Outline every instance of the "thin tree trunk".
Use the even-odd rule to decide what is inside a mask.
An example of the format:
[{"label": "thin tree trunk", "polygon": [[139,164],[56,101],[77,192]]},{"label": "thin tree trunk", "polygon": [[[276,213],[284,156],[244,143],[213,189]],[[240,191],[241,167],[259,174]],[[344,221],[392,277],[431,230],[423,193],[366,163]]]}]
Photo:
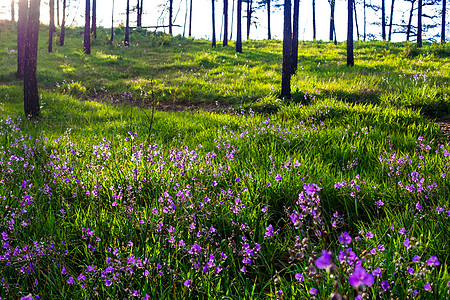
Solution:
[{"label": "thin tree trunk", "polygon": [[412,19],[413,15],[414,7],[414,2],[416,1],[411,1],[411,8],[409,18],[407,29],[407,35],[406,40],[408,41],[410,40],[411,30]]},{"label": "thin tree trunk", "polygon": [[315,0],[312,0],[312,14],[313,30],[313,39],[315,42],[316,38],[316,9]]},{"label": "thin tree trunk", "polygon": [[216,47],[216,38],[215,21],[215,0],[211,0],[212,4],[212,47]]},{"label": "thin tree trunk", "polygon": [[85,11],[85,19],[84,38],[84,50],[85,54],[89,54],[91,53],[90,44],[90,0],[86,0]]},{"label": "thin tree trunk", "polygon": [[334,18],[335,4],[335,0],[331,0],[330,5],[331,10],[330,19],[330,25],[329,40],[332,41],[333,41],[334,31],[335,33],[334,26]]},{"label": "thin tree trunk", "polygon": [[171,34],[171,36],[173,32],[172,31],[172,27],[173,11],[173,0],[169,0],[169,34]]},{"label": "thin tree trunk", "polygon": [[223,46],[227,46],[228,44],[228,0],[224,0],[224,27],[223,42]]},{"label": "thin tree trunk", "polygon": [[190,0],[189,16],[189,32],[188,34],[190,39],[192,36],[192,8],[193,0]]},{"label": "thin tree trunk", "polygon": [[354,66],[353,44],[353,0],[347,0],[348,2],[348,17],[347,44],[347,66]]},{"label": "thin tree trunk", "polygon": [[57,6],[56,4],[57,9],[56,7],[57,19],[57,25],[59,28],[60,24],[60,4],[59,0],[56,0],[56,2]]},{"label": "thin tree trunk", "polygon": [[242,0],[237,0],[237,29],[236,48],[236,52],[241,53],[242,53]]},{"label": "thin tree trunk", "polygon": [[229,40],[231,40],[232,39],[233,31],[234,18],[235,4],[235,0],[232,0],[232,8],[231,21],[230,32],[230,36]]},{"label": "thin tree trunk", "polygon": [[292,56],[292,40],[291,17],[291,0],[284,0],[284,17],[283,40],[283,57],[282,72],[281,95],[281,99],[287,99],[291,98],[290,85],[291,78],[292,62],[291,60]]},{"label": "thin tree trunk", "polygon": [[111,24],[111,32],[110,43],[112,44],[114,40],[114,3],[115,5],[114,0],[112,0],[112,7]]},{"label": "thin tree trunk", "polygon": [[446,0],[442,0],[442,13],[441,30],[441,43],[445,43],[445,35],[446,17]]},{"label": "thin tree trunk", "polygon": [[185,4],[186,2],[186,5],[185,16],[183,28],[183,37],[185,37],[186,27],[187,22],[188,8],[188,0],[186,0]]},{"label": "thin tree trunk", "polygon": [[418,47],[422,47],[422,10],[423,2],[424,1],[420,0],[418,2],[418,17],[417,34],[417,45]]},{"label": "thin tree trunk", "polygon": [[97,33],[96,18],[96,0],[92,0],[92,27],[91,31],[94,35],[94,39],[98,38],[97,37]]},{"label": "thin tree trunk", "polygon": [[271,5],[270,0],[266,0],[267,9],[268,25],[268,38],[270,41],[271,37]]},{"label": "thin tree trunk", "polygon": [[28,14],[28,18],[25,53],[24,74],[24,111],[26,116],[37,117],[39,116],[40,110],[39,98],[37,82],[37,53],[39,29],[40,5],[40,0],[31,0]]},{"label": "thin tree trunk", "polygon": [[292,46],[291,44],[292,50],[291,49],[292,57],[292,74],[296,74],[295,73],[297,69],[298,59],[298,46],[299,26],[299,8],[300,0],[294,0],[293,24],[292,41]]},{"label": "thin tree trunk", "polygon": [[18,53],[17,60],[17,69],[16,78],[23,78],[24,74],[25,53],[26,45],[27,26],[28,20],[28,0],[19,0],[18,5],[18,11],[17,34],[17,49]]},{"label": "thin tree trunk", "polygon": [[66,10],[66,0],[63,0],[62,20],[61,26],[60,43],[59,41],[60,46],[64,46],[65,34],[65,28]]},{"label": "thin tree trunk", "polygon": [[360,36],[358,22],[357,16],[356,5],[356,1],[354,0],[352,1],[353,3],[354,17],[356,29],[357,35],[357,39],[359,42]]},{"label": "thin tree trunk", "polygon": [[139,20],[142,27],[142,23],[143,7],[143,0],[140,0],[140,7],[139,16]]},{"label": "thin tree trunk", "polygon": [[366,40],[366,22],[367,24],[366,19],[366,0],[364,0],[363,5],[364,3],[364,9],[363,7],[364,11],[364,43]]},{"label": "thin tree trunk", "polygon": [[392,34],[393,18],[394,10],[394,6],[395,0],[392,0],[391,5],[390,19],[389,24],[389,33],[388,40],[391,41]]},{"label": "thin tree trunk", "polygon": [[15,22],[15,1],[13,0],[11,0],[11,22]]},{"label": "thin tree trunk", "polygon": [[249,39],[250,35],[251,22],[252,14],[252,0],[247,0],[247,40]]},{"label": "thin tree trunk", "polygon": [[381,10],[382,16],[381,24],[382,28],[382,40],[386,40],[386,33],[385,29],[386,25],[385,18],[385,0],[382,0],[382,6]]},{"label": "thin tree trunk", "polygon": [[48,52],[51,53],[52,51],[53,34],[55,30],[54,17],[54,0],[50,0],[49,3],[49,14],[50,18],[49,23],[49,33],[48,48]]},{"label": "thin tree trunk", "polygon": [[130,30],[129,25],[129,15],[130,9],[129,4],[129,0],[127,0],[126,15],[126,23],[125,34],[125,38],[124,43],[127,48],[129,45],[129,34]]},{"label": "thin tree trunk", "polygon": [[137,0],[137,7],[136,5],[137,13],[137,27],[141,27],[140,16],[140,0]]}]

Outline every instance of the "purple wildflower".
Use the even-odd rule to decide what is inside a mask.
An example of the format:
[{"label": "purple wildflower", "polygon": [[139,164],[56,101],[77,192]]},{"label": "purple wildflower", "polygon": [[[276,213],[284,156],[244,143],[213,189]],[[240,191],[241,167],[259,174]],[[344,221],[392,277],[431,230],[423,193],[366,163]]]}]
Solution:
[{"label": "purple wildflower", "polygon": [[322,249],[322,256],[318,258],[315,262],[316,267],[320,269],[325,269],[331,265],[332,256],[331,252],[329,252],[324,249],[323,251]]},{"label": "purple wildflower", "polygon": [[357,288],[362,285],[369,286],[371,286],[374,282],[374,277],[370,274],[366,272],[364,268],[360,266],[356,266],[354,271],[349,277],[349,282],[352,286]]},{"label": "purple wildflower", "polygon": [[350,244],[352,241],[352,239],[350,235],[346,232],[345,232],[338,237],[340,243],[346,245]]}]

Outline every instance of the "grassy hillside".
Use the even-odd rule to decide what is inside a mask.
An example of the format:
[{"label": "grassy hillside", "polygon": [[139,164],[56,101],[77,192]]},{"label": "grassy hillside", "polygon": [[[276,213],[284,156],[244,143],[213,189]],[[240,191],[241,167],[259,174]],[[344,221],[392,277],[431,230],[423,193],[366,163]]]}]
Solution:
[{"label": "grassy hillside", "polygon": [[[374,299],[444,299],[449,296],[450,203],[448,193],[449,145],[432,119],[449,117],[449,45],[427,45],[418,51],[411,44],[355,43],[355,68],[345,67],[345,45],[314,42],[300,43],[298,72],[293,78],[293,100],[278,100],[281,64],[281,41],[244,41],[244,53],[236,55],[233,46],[211,49],[209,42],[134,31],[129,49],[120,42],[109,44],[106,30],[101,30],[89,56],[83,54],[79,27],[68,30],[66,47],[54,47],[55,53],[46,53],[44,26],[41,32],[38,63],[38,77],[43,115],[35,121],[23,117],[22,82],[15,78],[15,29],[9,22],[0,25],[0,237],[0,297],[13,300],[30,294],[36,299],[132,299],[300,299],[340,297]],[[120,28],[116,40],[121,38]]]}]

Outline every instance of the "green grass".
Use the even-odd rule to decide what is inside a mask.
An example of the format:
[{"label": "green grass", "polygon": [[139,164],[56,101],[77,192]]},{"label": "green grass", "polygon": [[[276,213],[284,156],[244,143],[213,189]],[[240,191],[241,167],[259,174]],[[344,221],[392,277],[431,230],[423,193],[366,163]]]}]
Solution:
[{"label": "green grass", "polygon": [[[352,299],[359,293],[372,299],[412,297],[416,289],[420,299],[443,299],[448,296],[449,228],[448,143],[431,119],[449,117],[449,68],[448,46],[428,45],[419,50],[408,44],[355,42],[355,68],[345,67],[345,45],[316,42],[299,43],[299,71],[292,77],[293,99],[289,102],[278,99],[281,74],[281,41],[244,41],[244,53],[236,55],[233,46],[211,49],[208,41],[133,31],[129,49],[119,42],[109,45],[106,29],[100,29],[90,55],[83,55],[80,28],[69,28],[65,47],[54,46],[55,53],[46,53],[44,26],[41,30],[38,64],[38,80],[41,94],[41,116],[35,120],[23,119],[22,82],[15,78],[15,29],[9,22],[0,25],[0,170],[0,232],[7,234],[0,239],[1,298],[14,299],[30,294],[44,299],[149,297],[153,299],[271,299],[280,297],[279,290],[288,299],[310,299],[310,288],[317,288],[320,300],[335,292]],[[369,273],[379,267],[382,273],[371,287],[354,289],[347,281],[355,266],[339,256],[341,250],[350,254],[349,246]],[[332,253],[333,274],[314,268],[324,248]],[[353,237],[352,245],[342,245],[337,238],[345,231]],[[302,223],[293,223],[292,215],[303,214]],[[310,182],[321,188],[307,195]],[[440,264],[426,264],[431,256],[436,256]],[[419,262],[411,261],[416,254],[421,257]],[[122,39],[119,27],[115,41]],[[294,278],[301,272],[305,281]],[[180,112],[176,109],[194,107]]]}]

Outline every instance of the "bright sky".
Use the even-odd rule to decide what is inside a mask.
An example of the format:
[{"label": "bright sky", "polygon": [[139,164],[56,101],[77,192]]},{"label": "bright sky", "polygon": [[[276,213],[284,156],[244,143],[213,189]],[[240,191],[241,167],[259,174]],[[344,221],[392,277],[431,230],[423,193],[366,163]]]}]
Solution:
[{"label": "bright sky", "polygon": [[[193,0],[193,18],[192,33],[195,38],[201,38],[210,39],[212,35],[211,0]],[[168,13],[164,12],[164,8],[168,2],[163,0],[144,0],[143,26],[152,26],[164,24],[168,25]],[[329,29],[330,8],[327,0],[316,0],[316,17],[317,39],[328,41]],[[301,0],[300,7],[300,25],[299,36],[300,40],[312,40],[312,0]],[[335,14],[337,37],[338,41],[346,40],[347,21],[347,2],[343,0],[336,0],[336,10]],[[267,39],[267,13],[265,9],[259,9],[253,15],[257,23],[251,27],[250,39]],[[83,19],[85,4],[85,0],[66,0],[71,3],[68,12],[68,25],[82,26],[84,23]],[[190,0],[174,0],[174,24],[183,26],[174,28],[174,35],[183,34],[183,27],[185,23],[185,12]],[[97,0],[98,25],[110,28],[111,18],[112,0]],[[283,15],[282,8],[276,8],[272,4],[272,38],[282,39],[283,21]],[[402,19],[407,23],[409,4],[405,0],[395,1],[394,23],[400,23]],[[376,12],[367,8],[367,33],[375,34],[379,39],[381,27],[368,24],[374,22],[379,22],[381,11]],[[126,0],[115,0],[115,26],[121,23],[125,23],[125,16]],[[222,20],[222,1],[216,1],[216,37],[220,39]],[[10,19],[10,0],[0,0],[0,19]],[[362,0],[357,0],[357,13],[360,35],[363,35],[363,9]],[[41,0],[42,4],[41,13],[41,22],[48,23],[48,0]],[[393,34],[393,41],[405,40],[405,34]],[[234,0],[229,0],[229,24],[231,29],[231,13]],[[391,0],[386,0],[386,14],[388,19],[390,10]],[[136,25],[136,13],[131,13],[131,26]],[[236,15],[233,22],[233,40],[236,35]],[[246,20],[243,19],[243,40],[246,36]],[[369,3],[380,4],[381,0],[365,0]],[[130,0],[130,6],[135,6],[138,0]],[[246,4],[243,3],[243,15],[245,15]],[[417,24],[417,17],[413,17],[413,23]],[[432,34],[440,32],[437,28]],[[449,28],[446,35],[450,36]],[[440,17],[435,21],[440,23]],[[186,36],[188,31],[186,23]],[[356,40],[356,27],[354,31]],[[276,3],[283,3],[281,0]],[[233,13],[236,14],[236,8]]]}]

